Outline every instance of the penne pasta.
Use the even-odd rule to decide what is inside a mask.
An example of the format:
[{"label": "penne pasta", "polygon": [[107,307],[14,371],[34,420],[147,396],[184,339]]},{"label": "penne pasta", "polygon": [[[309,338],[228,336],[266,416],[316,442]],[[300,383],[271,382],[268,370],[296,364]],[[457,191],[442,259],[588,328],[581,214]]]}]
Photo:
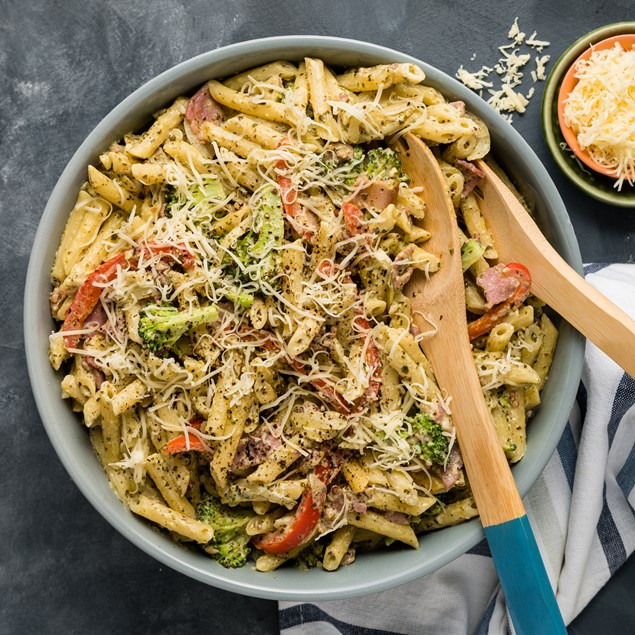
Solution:
[{"label": "penne pasta", "polygon": [[350,546],[355,534],[355,526],[347,525],[336,530],[328,546],[326,547],[322,564],[325,571],[335,571],[341,564]]},{"label": "penne pasta", "polygon": [[179,125],[184,117],[187,105],[187,99],[183,98],[178,98],[169,108],[159,115],[147,131],[138,138],[134,138],[126,144],[126,152],[135,157],[143,159],[149,159],[154,153],[168,137],[171,131]]},{"label": "penne pasta", "polygon": [[214,536],[212,527],[196,520],[180,512],[174,510],[144,495],[139,495],[129,499],[128,503],[131,511],[155,523],[188,539],[203,545],[211,541]]},{"label": "penne pasta", "polygon": [[408,525],[402,525],[389,521],[385,516],[368,510],[365,514],[349,513],[347,519],[349,525],[360,528],[369,530],[373,532],[404,543],[416,549],[419,549],[419,543],[413,529]]},{"label": "penne pasta", "polygon": [[350,69],[337,77],[338,83],[349,90],[357,92],[366,91],[376,91],[382,88],[387,88],[398,83],[403,85],[418,84],[425,79],[425,74],[421,69],[412,64],[404,63],[400,64],[384,64],[371,67],[363,67]]},{"label": "penne pasta", "polygon": [[437,275],[443,256],[425,248],[435,229],[435,210],[426,206],[426,192],[413,187],[390,143],[410,131],[432,147],[454,205],[464,254],[465,304],[473,361],[508,462],[520,461],[526,449],[526,428],[554,358],[558,333],[541,302],[510,283],[509,274],[520,275],[521,267],[498,265],[494,240],[482,216],[469,162],[489,153],[489,134],[483,122],[424,82],[424,72],[413,64],[399,63],[336,70],[308,55],[299,63],[277,60],[224,79],[210,78],[187,98],[179,96],[141,130],[111,141],[88,170],[61,237],[52,270],[51,314],[60,326],[49,338],[49,359],[60,376],[60,395],[82,420],[116,496],[135,513],[178,541],[187,541],[225,567],[243,566],[251,555],[258,571],[271,572],[290,561],[334,571],[352,562],[359,551],[391,545],[419,549],[419,534],[466,521],[478,514],[460,462],[451,401],[439,385],[420,344],[436,330],[454,327],[411,308],[408,285]]},{"label": "penne pasta", "polygon": [[96,193],[107,201],[129,213],[138,208],[140,208],[141,202],[134,194],[123,187],[118,183],[90,165],[88,168],[88,179],[91,186]]},{"label": "penne pasta", "polygon": [[248,115],[252,115],[267,120],[292,125],[294,121],[293,113],[288,107],[281,103],[268,100],[263,103],[256,103],[250,100],[244,93],[238,92],[215,80],[210,80],[207,84],[211,95],[216,101],[227,107]]}]

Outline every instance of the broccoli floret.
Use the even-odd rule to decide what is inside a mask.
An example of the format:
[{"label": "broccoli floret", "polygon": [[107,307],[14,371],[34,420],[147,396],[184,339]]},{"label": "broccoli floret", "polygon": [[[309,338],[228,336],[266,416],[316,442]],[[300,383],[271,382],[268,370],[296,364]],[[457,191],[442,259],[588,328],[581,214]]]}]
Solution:
[{"label": "broccoli floret", "polygon": [[221,565],[227,568],[235,568],[242,567],[246,562],[251,550],[248,544],[251,538],[244,529],[251,517],[249,513],[240,509],[234,509],[222,504],[219,500],[207,494],[201,501],[196,510],[197,520],[211,526],[214,531],[214,537],[209,544],[217,552],[212,555]]},{"label": "broccoli floret", "polygon": [[248,544],[251,537],[246,534],[241,534],[240,539],[234,538],[222,543],[214,544],[218,552],[213,556],[224,568],[239,568],[245,565],[251,550]]},{"label": "broccoli floret", "polygon": [[226,195],[222,185],[218,180],[214,179],[191,184],[182,192],[187,202],[194,207],[213,203],[224,200]]},{"label": "broccoli floret", "polygon": [[296,557],[295,561],[297,566],[302,570],[306,570],[321,566],[324,558],[324,544],[317,542],[313,542],[306,548],[301,551]]},{"label": "broccoli floret", "polygon": [[324,163],[327,171],[336,171],[344,177],[344,183],[349,186],[354,185],[358,178],[363,176],[370,181],[382,180],[395,181],[408,181],[408,177],[403,171],[398,154],[390,148],[374,148],[365,153],[361,146],[354,146],[353,157],[346,161],[338,164]]},{"label": "broccoli floret", "polygon": [[159,356],[165,356],[174,346],[179,338],[194,326],[218,320],[218,309],[212,305],[189,311],[179,311],[176,307],[170,306],[149,305],[141,311],[138,329],[138,333],[148,348],[155,354]]},{"label": "broccoli floret", "polygon": [[[261,278],[267,279],[273,277],[276,273],[279,256],[277,249],[282,246],[284,238],[284,221],[282,201],[278,192],[273,188],[267,188],[262,193],[259,204],[256,208],[252,228],[235,244],[234,255],[248,271],[246,275],[239,271],[235,272],[236,276],[247,282]],[[227,263],[229,268],[233,268],[235,264],[233,260]]]},{"label": "broccoli floret", "polygon": [[393,150],[389,148],[376,148],[370,150],[367,154],[364,161],[364,165],[367,177],[371,180],[387,180],[408,181],[407,175],[403,172],[400,159],[397,153]]},{"label": "broccoli floret", "polygon": [[236,290],[228,290],[223,293],[225,298],[236,305],[239,305],[244,308],[250,308],[255,298],[252,294],[244,292],[240,292]]},{"label": "broccoli floret", "polygon": [[423,513],[423,516],[428,516],[426,517],[435,516],[442,512],[442,507],[440,503],[439,502],[435,502],[434,504]]},{"label": "broccoli floret", "polygon": [[464,272],[472,265],[482,257],[485,251],[485,247],[479,243],[476,239],[470,238],[461,246],[461,256],[462,270]]},{"label": "broccoli floret", "polygon": [[413,417],[406,420],[410,424],[412,431],[410,437],[416,441],[419,455],[422,459],[428,463],[435,463],[443,465],[447,458],[449,451],[449,439],[444,435],[442,427],[433,421],[429,414],[419,413]]},{"label": "broccoli floret", "polygon": [[249,255],[253,258],[259,260],[270,254],[274,248],[281,245],[284,237],[284,222],[282,202],[279,194],[272,188],[268,188],[262,194],[256,213],[254,221],[254,232],[257,227],[258,235],[258,239],[254,245],[249,248]]},{"label": "broccoli floret", "polygon": [[219,201],[225,200],[226,195],[223,186],[216,178],[209,175],[202,175],[200,181],[190,183],[185,186],[174,187],[168,186],[166,201],[166,215],[171,218],[175,211],[184,208],[204,208],[210,205],[217,205]]}]

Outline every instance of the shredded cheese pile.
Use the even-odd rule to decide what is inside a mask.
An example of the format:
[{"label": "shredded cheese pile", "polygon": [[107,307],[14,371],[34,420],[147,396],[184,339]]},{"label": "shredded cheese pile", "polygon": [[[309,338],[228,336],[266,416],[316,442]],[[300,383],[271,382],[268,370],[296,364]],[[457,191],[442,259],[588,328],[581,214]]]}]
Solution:
[{"label": "shredded cheese pile", "polygon": [[[508,33],[509,43],[498,47],[501,57],[492,67],[484,65],[477,71],[468,71],[461,65],[455,75],[462,83],[482,96],[485,89],[487,97],[487,102],[511,122],[513,112],[524,113],[528,104],[534,93],[534,87],[530,86],[526,93],[515,89],[521,85],[525,76],[525,67],[533,60],[536,67],[529,72],[533,84],[546,79],[545,68],[550,59],[550,55],[538,55],[550,42],[543,40],[538,40],[535,30],[529,37],[520,29],[516,18]],[[497,74],[501,81],[495,85],[494,80]],[[475,53],[471,59],[476,59]]]},{"label": "shredded cheese pile", "polygon": [[575,134],[581,147],[602,167],[612,170],[617,178],[614,187],[619,191],[626,179],[630,185],[635,184],[635,50],[625,50],[617,42],[613,48],[593,52],[588,60],[581,60],[576,65],[575,76],[579,81],[564,103],[564,122]]}]

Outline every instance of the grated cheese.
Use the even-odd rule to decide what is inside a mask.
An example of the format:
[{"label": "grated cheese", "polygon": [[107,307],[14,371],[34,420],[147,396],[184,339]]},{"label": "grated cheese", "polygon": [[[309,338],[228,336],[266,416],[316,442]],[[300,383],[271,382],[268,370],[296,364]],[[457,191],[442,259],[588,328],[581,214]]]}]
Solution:
[{"label": "grated cheese", "polygon": [[[542,52],[543,48],[549,45],[548,41],[538,39],[535,30],[528,39],[525,32],[521,30],[518,24],[516,17],[507,35],[508,43],[498,47],[500,57],[493,67],[484,65],[477,71],[468,71],[461,65],[455,76],[465,85],[476,92],[481,96],[488,95],[487,102],[508,120],[512,122],[512,113],[524,113],[529,102],[534,93],[533,86],[524,94],[514,89],[523,83],[524,75],[523,70],[531,60],[535,59],[536,69],[530,72],[531,79],[534,84],[545,79],[545,68],[551,56],[545,55],[538,57],[534,56],[534,52]],[[494,71],[500,78],[500,84],[495,86],[491,78]],[[525,52],[520,51],[524,44]],[[471,59],[475,59],[475,53]]]},{"label": "grated cheese", "polygon": [[614,48],[593,52],[588,60],[577,62],[575,76],[579,81],[565,101],[564,114],[565,123],[575,133],[581,148],[587,150],[589,154],[599,165],[612,171],[617,178],[614,186],[619,192],[625,180],[632,186],[635,182],[635,50],[624,50],[617,42]]}]

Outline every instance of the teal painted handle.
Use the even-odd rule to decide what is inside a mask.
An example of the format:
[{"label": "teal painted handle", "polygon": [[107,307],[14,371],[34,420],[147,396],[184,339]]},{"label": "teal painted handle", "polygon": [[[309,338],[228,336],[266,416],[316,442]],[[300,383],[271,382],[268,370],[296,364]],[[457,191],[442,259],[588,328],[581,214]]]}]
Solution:
[{"label": "teal painted handle", "polygon": [[490,548],[512,620],[517,635],[566,635],[567,631],[550,583],[527,516],[523,514],[520,518],[483,528]]}]

